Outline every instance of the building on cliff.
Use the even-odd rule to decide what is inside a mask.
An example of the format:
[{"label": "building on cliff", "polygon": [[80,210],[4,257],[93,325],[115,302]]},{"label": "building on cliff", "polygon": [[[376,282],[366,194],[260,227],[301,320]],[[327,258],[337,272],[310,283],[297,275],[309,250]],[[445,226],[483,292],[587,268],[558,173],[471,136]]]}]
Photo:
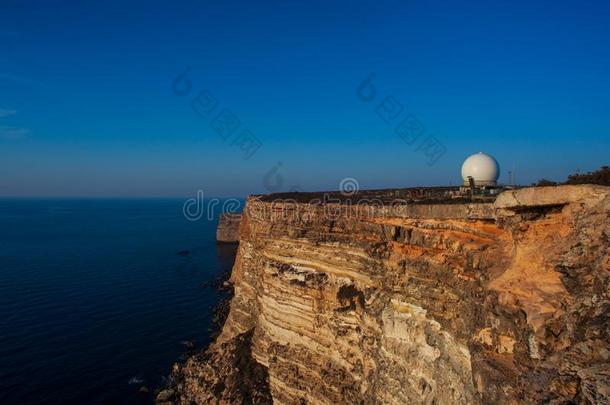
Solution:
[{"label": "building on cliff", "polygon": [[472,178],[477,187],[495,187],[500,174],[500,168],[498,163],[495,158],[483,152],[479,152],[468,157],[463,163],[461,170],[462,177],[464,181],[464,185],[469,185],[469,179]]},{"label": "building on cliff", "polygon": [[463,184],[459,191],[463,194],[498,194],[503,188],[499,187],[497,182],[500,174],[500,166],[495,158],[483,152],[479,152],[468,157],[463,163],[461,169]]}]

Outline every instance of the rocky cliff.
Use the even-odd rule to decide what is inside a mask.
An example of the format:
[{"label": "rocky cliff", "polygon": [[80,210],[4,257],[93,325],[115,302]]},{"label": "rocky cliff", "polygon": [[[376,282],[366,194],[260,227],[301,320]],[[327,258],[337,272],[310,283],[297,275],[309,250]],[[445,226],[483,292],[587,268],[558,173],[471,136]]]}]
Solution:
[{"label": "rocky cliff", "polygon": [[248,200],[240,228],[240,247],[231,278],[235,288],[230,313],[219,339],[207,351],[174,368],[176,403],[383,404],[610,403],[610,220],[610,188],[598,186],[563,186],[506,191],[491,203],[360,205],[274,201],[253,196]]},{"label": "rocky cliff", "polygon": [[216,239],[218,243],[239,243],[239,227],[241,219],[241,214],[233,213],[225,213],[220,216],[216,234]]}]

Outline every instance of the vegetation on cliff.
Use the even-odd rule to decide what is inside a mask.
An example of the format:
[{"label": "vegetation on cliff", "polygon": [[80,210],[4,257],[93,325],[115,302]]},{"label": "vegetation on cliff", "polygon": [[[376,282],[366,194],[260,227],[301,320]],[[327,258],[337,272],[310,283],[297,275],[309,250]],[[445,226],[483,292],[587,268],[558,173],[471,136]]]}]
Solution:
[{"label": "vegetation on cliff", "polygon": [[601,168],[592,172],[582,173],[576,173],[569,175],[566,181],[562,183],[558,183],[550,180],[544,179],[539,180],[538,182],[533,185],[538,186],[555,186],[561,184],[577,185],[578,184],[589,184],[610,186],[610,166],[602,166]]}]

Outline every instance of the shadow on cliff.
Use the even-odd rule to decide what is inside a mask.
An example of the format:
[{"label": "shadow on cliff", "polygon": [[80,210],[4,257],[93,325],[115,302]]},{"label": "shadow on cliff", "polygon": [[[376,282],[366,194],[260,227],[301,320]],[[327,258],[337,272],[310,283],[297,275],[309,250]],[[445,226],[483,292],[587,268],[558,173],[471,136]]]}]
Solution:
[{"label": "shadow on cliff", "polygon": [[214,345],[204,352],[189,358],[185,364],[174,370],[177,391],[182,394],[177,403],[217,403],[240,404],[273,404],[269,382],[269,374],[267,368],[256,361],[252,355],[252,342],[253,330],[238,335],[223,344]]},{"label": "shadow on cliff", "polygon": [[237,336],[233,339],[234,349],[229,357],[233,357],[230,362],[232,367],[230,371],[231,375],[227,376],[226,381],[220,381],[214,388],[214,393],[220,396],[228,392],[233,399],[238,399],[235,403],[250,404],[269,404],[273,403],[269,385],[269,376],[268,369],[256,361],[252,355],[252,346],[253,328],[249,331]]}]

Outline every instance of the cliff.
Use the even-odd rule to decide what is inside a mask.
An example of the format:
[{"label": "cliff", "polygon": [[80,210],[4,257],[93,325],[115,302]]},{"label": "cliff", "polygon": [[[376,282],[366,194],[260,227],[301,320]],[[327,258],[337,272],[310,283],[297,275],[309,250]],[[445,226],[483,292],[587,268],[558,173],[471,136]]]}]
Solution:
[{"label": "cliff", "polygon": [[225,213],[220,216],[216,234],[216,239],[218,243],[239,243],[239,227],[241,219],[241,214],[231,213]]},{"label": "cliff", "polygon": [[217,342],[201,354],[174,368],[176,403],[387,404],[610,403],[610,248],[610,187],[595,186],[560,186],[503,192],[494,202],[441,204],[353,205],[278,201],[260,197],[249,197],[240,228],[240,245],[231,278],[235,288],[230,313]]}]

